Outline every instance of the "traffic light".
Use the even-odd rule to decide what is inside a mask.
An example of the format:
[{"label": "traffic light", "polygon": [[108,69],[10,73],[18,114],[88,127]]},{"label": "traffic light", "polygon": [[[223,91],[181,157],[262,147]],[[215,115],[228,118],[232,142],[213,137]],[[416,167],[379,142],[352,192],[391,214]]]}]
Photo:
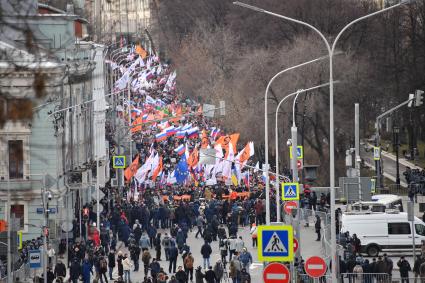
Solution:
[{"label": "traffic light", "polygon": [[415,93],[415,106],[417,107],[422,105],[423,103],[423,97],[424,91],[420,90],[416,90]]}]

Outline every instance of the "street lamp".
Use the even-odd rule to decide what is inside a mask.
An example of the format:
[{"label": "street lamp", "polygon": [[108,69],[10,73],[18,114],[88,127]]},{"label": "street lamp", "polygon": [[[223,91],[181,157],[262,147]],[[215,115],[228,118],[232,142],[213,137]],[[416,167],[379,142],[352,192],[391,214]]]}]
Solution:
[{"label": "street lamp", "polygon": [[393,147],[395,147],[396,153],[396,181],[397,189],[399,189],[400,185],[399,165],[399,145],[400,147],[399,139],[399,135],[400,129],[398,126],[394,126],[393,129]]},{"label": "street lamp", "polygon": [[[329,145],[330,157],[330,189],[331,223],[331,242],[332,254],[331,258],[335,266],[337,264],[336,243],[336,225],[335,221],[336,219],[334,211],[335,211],[335,173],[334,128],[334,102],[333,69],[333,57],[336,45],[339,39],[344,32],[346,30],[354,24],[371,17],[411,2],[413,0],[402,0],[402,1],[394,5],[364,16],[352,21],[342,28],[335,38],[331,47],[331,44],[321,31],[312,25],[308,23],[292,18],[271,12],[258,7],[239,2],[233,2],[233,4],[259,12],[284,19],[307,27],[319,35],[325,44],[329,55],[329,85],[330,97],[329,101],[330,131]],[[336,268],[332,268],[332,281],[337,283],[337,277]],[[268,160],[267,154],[268,147],[266,139],[266,165]],[[266,190],[268,185],[268,175],[266,181]],[[267,100],[265,103],[265,109],[267,109]],[[266,197],[268,196],[268,192],[266,191]],[[265,115],[267,118],[267,110]],[[267,98],[267,91],[266,93],[266,100]],[[267,134],[267,128],[266,129],[266,136]]]},{"label": "street lamp", "polygon": [[[325,56],[308,61],[295,66],[290,67],[283,70],[274,75],[270,80],[266,88],[265,95],[265,109],[264,113],[265,117],[265,154],[265,164],[266,168],[264,170],[265,172],[269,172],[268,151],[268,106],[267,108],[268,93],[272,83],[278,77],[286,72],[309,64],[323,59],[328,56]],[[269,175],[270,174],[266,173],[266,191],[265,195],[266,199],[266,224],[270,226],[270,194]],[[277,187],[277,192],[279,189]],[[279,198],[279,195],[276,196]]]},{"label": "street lamp", "polygon": [[[328,83],[324,84],[323,84],[306,89],[296,91],[282,98],[282,99],[278,104],[276,108],[275,117],[275,153],[276,161],[275,159],[276,165],[276,176],[278,176],[279,172],[279,152],[278,148],[279,148],[278,126],[278,115],[280,107],[282,104],[284,102],[289,98],[300,93],[305,92],[319,88],[330,85]],[[276,185],[276,206],[277,218],[277,222],[280,222],[280,193],[278,183]],[[325,58],[327,57],[322,57]]]}]

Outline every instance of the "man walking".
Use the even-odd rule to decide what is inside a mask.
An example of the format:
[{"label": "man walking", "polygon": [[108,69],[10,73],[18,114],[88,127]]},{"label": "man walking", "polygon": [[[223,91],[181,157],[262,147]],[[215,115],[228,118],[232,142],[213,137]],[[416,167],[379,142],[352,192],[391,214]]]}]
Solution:
[{"label": "man walking", "polygon": [[317,237],[316,241],[320,241],[321,239],[321,221],[320,216],[316,214],[315,230],[317,235]]}]

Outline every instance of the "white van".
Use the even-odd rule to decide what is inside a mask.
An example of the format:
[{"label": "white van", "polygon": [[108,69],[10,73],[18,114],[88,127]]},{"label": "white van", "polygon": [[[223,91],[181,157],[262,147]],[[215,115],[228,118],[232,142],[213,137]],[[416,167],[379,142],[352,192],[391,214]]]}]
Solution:
[{"label": "white van", "polygon": [[401,212],[403,212],[404,211],[403,206],[402,199],[400,196],[389,194],[380,194],[376,195],[373,195],[371,198],[372,202],[376,202],[384,205],[388,208],[386,209],[397,209]]},{"label": "white van", "polygon": [[[349,232],[351,236],[355,233],[361,242],[362,252],[366,252],[370,256],[377,256],[380,251],[411,251],[413,245],[412,241],[413,239],[411,223],[407,219],[407,213],[395,211],[384,213],[344,213],[342,216],[341,232]],[[425,240],[425,223],[415,216],[414,220],[415,232],[415,246],[420,247],[422,240]]]}]

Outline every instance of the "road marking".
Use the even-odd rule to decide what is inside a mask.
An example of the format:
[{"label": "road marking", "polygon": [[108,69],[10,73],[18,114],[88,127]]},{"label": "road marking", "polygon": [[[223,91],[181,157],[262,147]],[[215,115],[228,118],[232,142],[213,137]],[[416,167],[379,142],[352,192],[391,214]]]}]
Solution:
[{"label": "road marking", "polygon": [[319,270],[322,270],[324,268],[322,264],[308,264],[307,267],[308,269],[317,270],[315,269]]},{"label": "road marking", "polygon": [[266,275],[266,279],[271,280],[285,280],[286,278],[286,274],[269,273],[267,274]]}]

